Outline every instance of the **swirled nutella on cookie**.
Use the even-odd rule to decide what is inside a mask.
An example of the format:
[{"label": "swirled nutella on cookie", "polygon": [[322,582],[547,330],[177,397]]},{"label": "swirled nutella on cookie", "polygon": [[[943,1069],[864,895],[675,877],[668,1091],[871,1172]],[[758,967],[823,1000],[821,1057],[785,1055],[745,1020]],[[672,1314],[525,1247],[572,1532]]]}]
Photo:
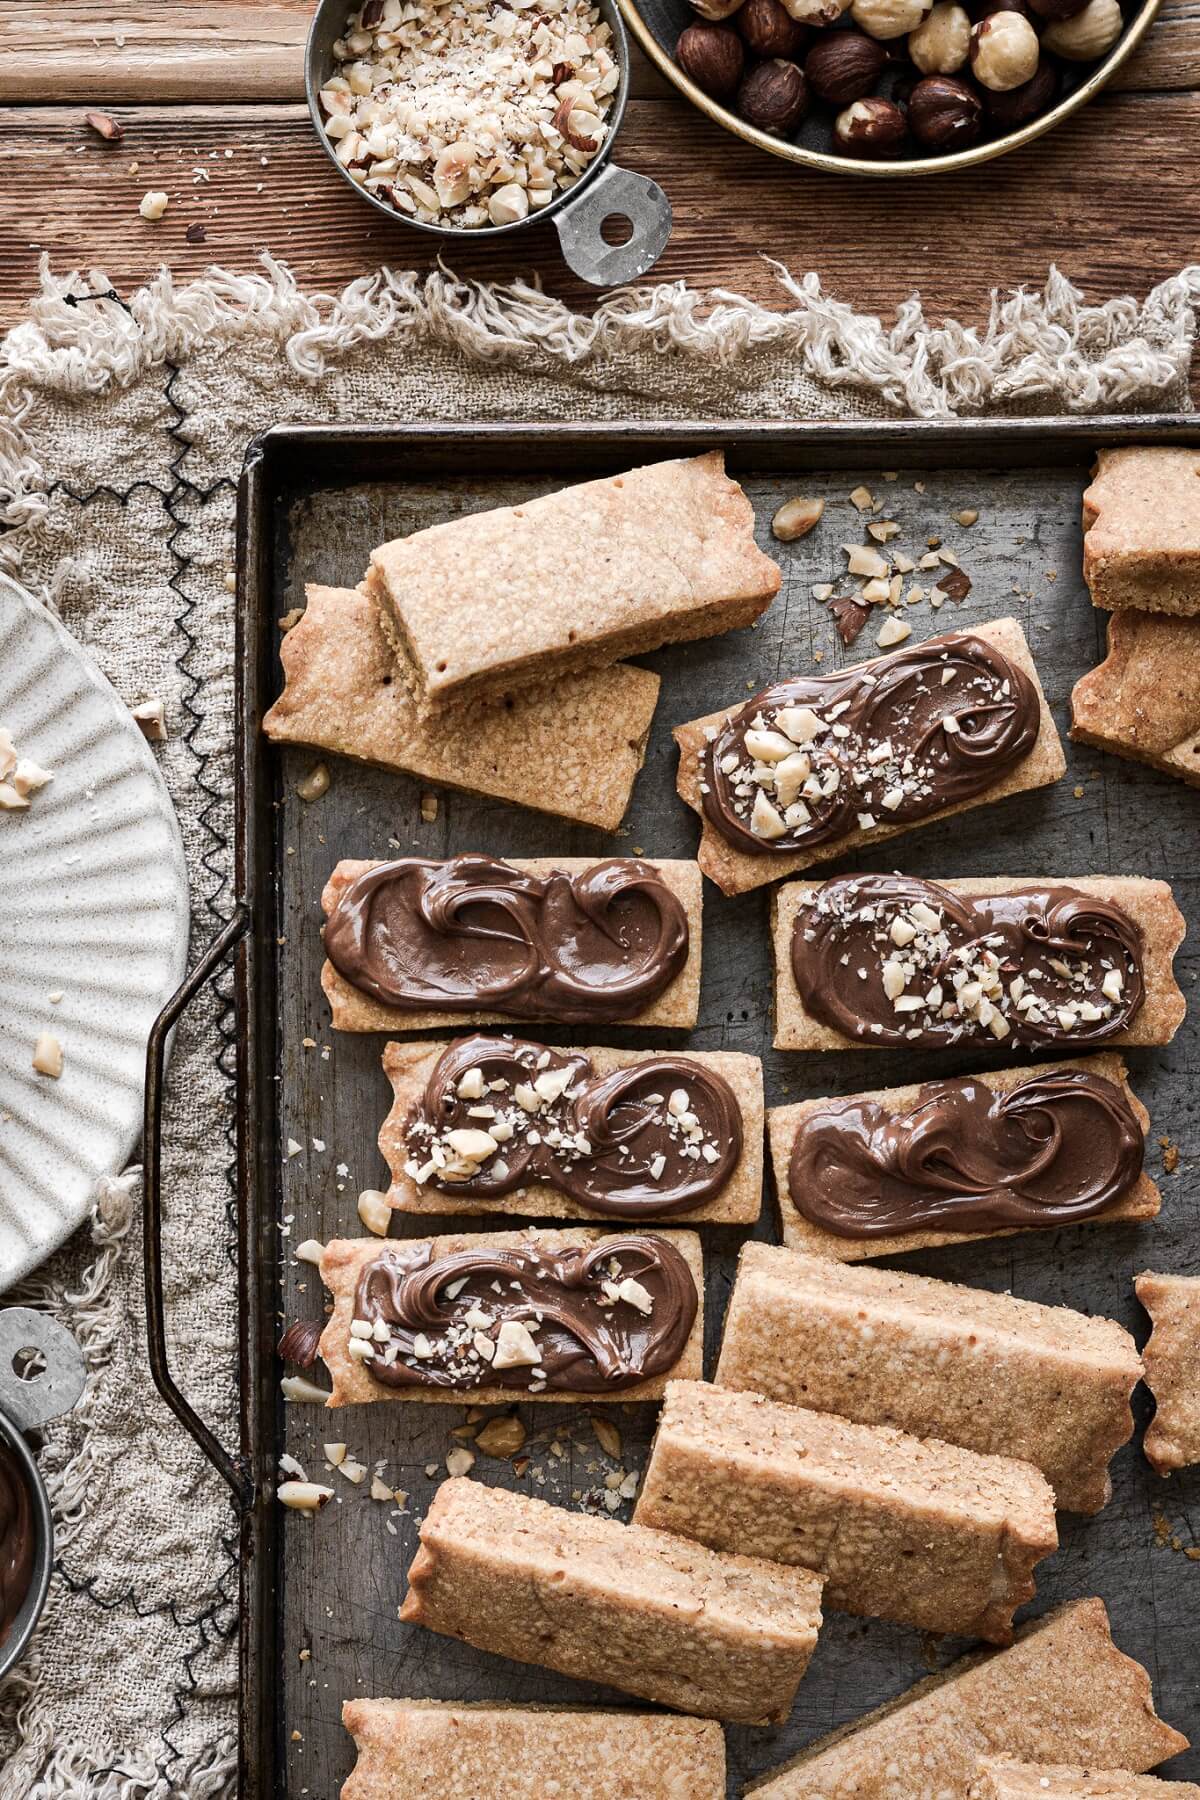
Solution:
[{"label": "swirled nutella on cookie", "polygon": [[999,893],[974,896],[904,876],[871,874],[836,878],[813,890],[795,917],[791,947],[792,969],[799,997],[810,1015],[847,1037],[875,1043],[933,1048],[982,1039],[1038,1046],[1079,1045],[1103,1041],[1126,1029],[1144,1002],[1143,941],[1140,926],[1117,904],[1062,883],[1030,883]]},{"label": "swirled nutella on cookie", "polygon": [[441,862],[412,857],[374,865],[355,877],[325,923],[324,947],[331,964],[350,985],[389,1007],[451,1011],[497,1010],[513,1015],[578,1023],[626,1018],[654,1002],[678,975],[688,957],[689,931],[687,911],[653,864],[634,858],[611,858],[574,873],[558,870],[536,874],[483,855],[463,855]]},{"label": "swirled nutella on cookie", "polygon": [[716,730],[701,755],[701,791],[705,818],[732,846],[750,853],[795,852],[856,830],[913,823],[983,792],[1035,748],[1042,712],[1034,684],[998,647],[971,633],[952,633],[849,671],[794,679],[764,689]]},{"label": "swirled nutella on cookie", "polygon": [[650,1235],[613,1235],[584,1249],[548,1250],[532,1245],[508,1248],[481,1245],[434,1259],[429,1241],[394,1243],[363,1266],[356,1285],[350,1343],[362,1346],[356,1354],[374,1379],[387,1386],[462,1389],[498,1386],[537,1393],[545,1389],[604,1393],[617,1391],[673,1368],[687,1343],[699,1307],[695,1281],[684,1257],[668,1240]]},{"label": "swirled nutella on cookie", "polygon": [[403,1170],[414,1183],[456,1195],[495,1200],[533,1182],[549,1185],[598,1212],[612,1217],[665,1216],[699,1207],[722,1190],[739,1162],[743,1144],[742,1114],[732,1087],[719,1073],[684,1055],[656,1055],[596,1076],[586,1051],[553,1049],[500,1034],[475,1034],[452,1043],[435,1064],[403,1130],[409,1155]]}]

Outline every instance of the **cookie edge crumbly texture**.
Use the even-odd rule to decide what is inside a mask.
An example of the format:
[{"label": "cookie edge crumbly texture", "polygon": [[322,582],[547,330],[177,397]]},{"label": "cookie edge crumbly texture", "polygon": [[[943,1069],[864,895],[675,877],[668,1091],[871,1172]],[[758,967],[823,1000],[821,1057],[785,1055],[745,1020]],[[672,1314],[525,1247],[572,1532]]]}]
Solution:
[{"label": "cookie edge crumbly texture", "polygon": [[[702,877],[697,863],[683,859],[642,858],[637,859],[653,866],[680,901],[687,915],[689,938],[687,959],[676,977],[649,1007],[626,1019],[605,1023],[672,1029],[693,1029],[697,1023],[702,949]],[[518,1025],[522,1029],[539,1022],[496,1012],[407,1011],[383,1005],[355,989],[326,959],[322,965],[321,984],[331,1008],[333,1031],[406,1033],[429,1028],[457,1030],[488,1024]],[[346,889],[362,873],[377,866],[381,859],[343,859],[338,862],[322,892],[321,905],[327,919]],[[575,874],[611,857],[555,858],[506,858],[518,870],[540,874],[558,870]]]},{"label": "cookie edge crumbly texture", "polygon": [[[754,510],[742,487],[724,472],[724,451],[714,450],[693,457],[665,459],[562,488],[517,507],[485,509],[380,546],[371,555],[367,586],[387,607],[412,672],[418,715],[426,716],[480,694],[525,685],[656,649],[666,644],[717,635],[752,623],[765,611],[783,584],[780,567],[754,541]],[[580,644],[538,642],[536,631],[517,654],[521,625],[505,635],[512,661],[488,661],[433,680],[424,654],[438,656],[427,616],[422,622],[422,644],[418,647],[397,588],[400,566],[418,540],[439,542],[453,535],[475,538],[485,517],[501,529],[507,516],[521,514],[516,530],[524,536],[527,559],[531,513],[540,521],[549,512],[553,529],[569,530],[573,497],[599,490],[634,492],[635,515],[646,488],[668,530],[673,511],[664,490],[673,483],[678,491],[675,504],[702,521],[706,533],[697,571],[713,590],[690,607],[656,612],[653,601],[642,601],[639,617]],[[702,566],[709,560],[711,542],[724,532],[729,560],[741,564],[719,581]],[[446,655],[462,628],[461,601],[446,609]],[[522,609],[522,625],[539,615],[536,606]]]},{"label": "cookie edge crumbly texture", "polygon": [[[1160,701],[1164,683],[1178,682],[1180,661],[1191,662],[1196,671],[1195,684],[1200,693],[1200,617],[1127,611],[1111,614],[1107,626],[1105,660],[1079,678],[1072,691],[1070,738],[1100,750],[1149,765],[1192,786],[1200,786],[1200,698],[1195,709],[1195,724],[1189,716],[1164,729],[1140,700]],[[1174,738],[1181,722],[1190,727]]]},{"label": "cookie edge crumbly texture", "polygon": [[979,1761],[979,1775],[970,1788],[967,1800],[1055,1800],[1056,1795],[1065,1800],[1200,1800],[1200,1786],[1189,1782],[1180,1783],[1120,1770],[1086,1769],[1078,1765],[1033,1764],[1006,1757],[982,1757]]},{"label": "cookie edge crumbly texture", "polygon": [[1194,520],[1198,504],[1196,489],[1200,487],[1200,450],[1159,446],[1134,446],[1099,450],[1090,483],[1082,498],[1083,574],[1094,606],[1108,610],[1133,608],[1178,615],[1200,614],[1200,532],[1193,531],[1193,543],[1179,548],[1155,548],[1154,535],[1136,515],[1131,526],[1132,541],[1125,541],[1128,507],[1123,502],[1122,483],[1129,463],[1149,469],[1159,490],[1159,505],[1170,504],[1177,471],[1186,478],[1179,484],[1178,509]]},{"label": "cookie edge crumbly texture", "polygon": [[[705,816],[700,788],[699,757],[706,745],[705,729],[722,726],[745,702],[677,726],[672,733],[680,752],[677,785],[679,795],[701,818],[702,832],[697,858],[702,870],[725,894],[743,893],[813,866],[883,842],[980,806],[1057,782],[1066,771],[1065,755],[1024,633],[1016,620],[1006,617],[948,635],[982,638],[1002,652],[1031,679],[1041,712],[1037,738],[1028,755],[984,791],[968,799],[949,804],[923,818],[896,825],[881,824],[866,832],[858,828],[808,849],[753,855],[730,844]],[[892,653],[883,653],[840,673],[858,673],[889,662]]]},{"label": "cookie edge crumbly texture", "polygon": [[[509,1793],[514,1749],[512,1726],[527,1725],[519,1746],[521,1767],[533,1780],[523,1791],[554,1781],[576,1784],[584,1777],[607,1779],[603,1739],[613,1732],[623,1781],[634,1781],[641,1800],[669,1800],[686,1790],[693,1800],[724,1800],[726,1789],[724,1736],[719,1722],[680,1714],[635,1713],[561,1705],[370,1698],[344,1700],[341,1720],[355,1741],[358,1761],[341,1790],[341,1800],[403,1800],[404,1782],[415,1756],[427,1782],[444,1766],[450,1778],[443,1792],[456,1800],[481,1800],[475,1783],[482,1777],[491,1782],[487,1795]],[[465,1749],[470,1755],[467,1786],[456,1782],[456,1764]],[[421,1790],[432,1800],[443,1794],[440,1786]],[[596,1800],[603,1787],[588,1785],[587,1794]]]},{"label": "cookie edge crumbly texture", "polygon": [[[811,1800],[814,1793],[826,1796],[857,1791],[892,1800],[902,1789],[813,1787],[816,1781],[842,1779],[835,1766],[827,1776],[814,1765],[833,1755],[855,1780],[882,1781],[884,1764],[895,1761],[896,1730],[873,1736],[886,1722],[898,1727],[942,1688],[955,1687],[961,1708],[963,1685],[988,1687],[987,1668],[1007,1658],[1000,1679],[1007,1686],[1010,1671],[1034,1664],[1025,1685],[1029,1692],[1042,1696],[1042,1685],[1053,1691],[1070,1663],[1077,1690],[1098,1694],[1116,1685],[1103,1675],[1119,1676],[1121,1695],[1105,1693],[1094,1709],[1097,1720],[1110,1728],[1119,1699],[1133,1712],[1140,1731],[1136,1744],[1128,1723],[1119,1761],[1141,1772],[1188,1748],[1188,1739],[1155,1715],[1150,1677],[1144,1667],[1120,1651],[1112,1641],[1107,1609],[1099,1597],[1074,1600],[1019,1628],[1012,1646],[998,1652],[972,1652],[861,1717],[834,1729],[784,1764],[750,1782],[744,1792],[766,1800]],[[1056,1707],[1053,1725],[1047,1727],[1049,1753],[1060,1754],[1067,1748],[1087,1755],[1094,1747],[1078,1738],[1064,1739],[1063,1722]],[[844,1764],[854,1739],[871,1738],[876,1754],[867,1767]],[[927,1728],[922,1731],[922,1778],[932,1781],[932,1732]],[[970,1718],[976,1729],[998,1700],[995,1692],[983,1694]],[[950,1719],[944,1728],[955,1740],[962,1736],[961,1722]],[[993,1740],[986,1748],[1007,1749],[1002,1737],[997,1742],[992,1719]],[[1102,1756],[1117,1758],[1105,1741]],[[1001,1707],[1010,1697],[999,1692]],[[1081,1640],[1077,1647],[1070,1641],[1077,1633]],[[1047,1640],[1039,1656],[1038,1640]]]},{"label": "cookie edge crumbly texture", "polygon": [[[957,1231],[917,1230],[864,1239],[843,1238],[812,1223],[796,1208],[789,1191],[788,1172],[798,1127],[808,1115],[831,1102],[829,1095],[768,1109],[767,1131],[784,1246],[848,1263],[987,1238],[1021,1235],[1062,1226],[1019,1226]],[[1147,1137],[1151,1117],[1129,1085],[1126,1067],[1119,1054],[1103,1051],[1071,1059],[985,1072],[971,1077],[996,1091],[1009,1091],[1030,1079],[1064,1069],[1080,1069],[1112,1081],[1126,1099]],[[1093,1225],[1154,1218],[1160,1213],[1162,1201],[1159,1187],[1143,1167],[1135,1184],[1102,1213],[1078,1223]],[[864,1091],[835,1098],[873,1102],[894,1113],[915,1105],[922,1082],[898,1087]]]},{"label": "cookie edge crumbly texture", "polygon": [[[660,1399],[669,1378],[685,1373],[699,1377],[703,1360],[705,1289],[703,1251],[696,1232],[638,1228],[640,1234],[669,1240],[686,1260],[697,1289],[697,1312],[678,1362],[669,1371],[612,1393],[549,1388],[539,1393],[500,1386],[469,1388],[390,1388],[374,1381],[363,1364],[349,1356],[348,1345],[356,1285],[361,1268],[397,1245],[425,1240],[333,1239],[326,1245],[320,1261],[320,1275],[334,1302],[317,1350],[334,1383],[326,1407],[384,1402],[453,1405],[506,1405],[542,1401],[592,1405],[603,1404],[608,1398],[621,1401]],[[530,1244],[551,1250],[583,1248],[629,1232],[577,1227],[570,1228],[446,1233],[430,1236],[434,1259],[472,1248],[516,1248]]]},{"label": "cookie edge crumbly texture", "polygon": [[1143,1447],[1146,1458],[1161,1476],[1200,1464],[1200,1277],[1165,1274],[1146,1270],[1134,1278],[1137,1297],[1153,1322],[1152,1334],[1143,1351],[1147,1383],[1156,1401],[1156,1412],[1145,1432]]},{"label": "cookie edge crumbly texture", "polygon": [[[609,831],[620,825],[643,761],[660,686],[657,674],[625,664],[564,678],[556,687],[454,709],[431,723],[418,720],[376,602],[363,591],[311,585],[304,615],[284,636],[280,648],[285,686],[263,719],[262,731],[274,743],[308,747],[463,792],[479,794]],[[563,742],[573,745],[572,760],[563,760]],[[384,676],[393,677],[383,698]]]},{"label": "cookie edge crumbly texture", "polygon": [[[983,1454],[1031,1463],[1046,1476],[1061,1510],[1095,1514],[1112,1498],[1108,1465],[1135,1429],[1129,1399],[1143,1369],[1133,1338],[1118,1322],[900,1270],[831,1262],[819,1255],[752,1240],[743,1246],[724,1321],[715,1384],[866,1423],[892,1426],[916,1437],[932,1437]],[[1075,1396],[1064,1417],[1062,1392]],[[823,1347],[836,1344],[832,1360]]]},{"label": "cookie edge crumbly texture", "polygon": [[[985,897],[1051,884],[1072,889],[1115,903],[1143,930],[1144,1001],[1130,1029],[1113,1035],[1095,1048],[1111,1049],[1128,1045],[1162,1045],[1170,1042],[1186,1015],[1186,1001],[1172,973],[1173,956],[1186,935],[1186,923],[1168,883],[1146,877],[1001,876],[985,878],[927,879],[951,893],[968,898]],[[801,906],[800,894],[820,889],[824,882],[789,882],[772,895],[771,933],[775,968],[775,1047],[779,1049],[824,1050],[883,1050],[903,1047],[847,1037],[811,1017],[800,1000],[791,966],[792,925]],[[911,1044],[907,1051],[919,1055],[931,1053],[929,1049]],[[970,1049],[972,1040],[955,1047]]]},{"label": "cookie edge crumbly texture", "polygon": [[[471,1197],[455,1199],[452,1191],[419,1188],[402,1170],[408,1154],[403,1141],[403,1124],[418,1100],[434,1064],[449,1047],[449,1040],[389,1043],[384,1048],[381,1065],[393,1088],[393,1103],[380,1129],[378,1145],[392,1175],[387,1198],[396,1211],[416,1215],[495,1217],[507,1214],[550,1219],[575,1219],[635,1230],[656,1216],[646,1213],[627,1218],[595,1210],[549,1184],[534,1183],[494,1200]],[[670,1051],[723,1077],[731,1086],[742,1114],[743,1144],[741,1157],[725,1187],[701,1207],[661,1215],[662,1224],[680,1226],[703,1223],[754,1224],[761,1214],[765,1115],[762,1066],[760,1059],[737,1051]],[[580,1049],[600,1075],[660,1056],[664,1052],[588,1046]]]}]

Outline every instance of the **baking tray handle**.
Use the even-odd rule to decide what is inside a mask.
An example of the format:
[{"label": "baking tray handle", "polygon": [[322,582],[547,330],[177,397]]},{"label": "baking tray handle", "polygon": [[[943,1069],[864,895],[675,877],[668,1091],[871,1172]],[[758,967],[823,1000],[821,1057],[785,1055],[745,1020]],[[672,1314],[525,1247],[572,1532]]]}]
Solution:
[{"label": "baking tray handle", "polygon": [[156,1018],[148,1038],[143,1131],[144,1252],[148,1347],[152,1376],[160,1394],[232,1490],[239,1508],[245,1511],[253,1504],[254,1486],[247,1459],[229,1453],[183,1395],[170,1373],[165,1329],[162,1256],[161,1127],[167,1047],[171,1031],[193,999],[249,929],[251,917],[249,906],[240,901],[231,919]]}]

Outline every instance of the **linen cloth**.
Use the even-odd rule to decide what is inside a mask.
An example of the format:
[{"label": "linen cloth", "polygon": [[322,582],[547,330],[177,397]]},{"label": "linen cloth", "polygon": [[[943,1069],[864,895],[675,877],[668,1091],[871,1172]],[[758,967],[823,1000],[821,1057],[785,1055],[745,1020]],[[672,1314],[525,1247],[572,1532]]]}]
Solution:
[{"label": "linen cloth", "polygon": [[[882,416],[1186,409],[1200,269],[1186,269],[1146,297],[1091,306],[1054,270],[1042,291],[996,296],[983,323],[930,322],[914,298],[887,325],[826,296],[817,278],[779,271],[781,307],[772,311],[729,294],[662,285],[616,293],[582,316],[523,282],[495,288],[383,270],[334,295],[305,295],[285,268],[265,258],[261,275],[221,272],[179,288],[167,273],[123,301],[100,272],[44,278],[27,317],[0,346],[0,564],[55,605],[128,701],[164,697],[171,736],[158,755],[182,823],[192,890],[194,960],[231,907],[234,502],[236,477],[249,439],[282,421],[861,418],[865,431]],[[48,1428],[41,1459],[57,1516],[58,1558],[49,1606],[30,1652],[0,1688],[0,1799],[211,1800],[233,1792],[236,1718],[236,1529],[225,1488],[156,1397],[146,1363],[136,1170],[102,1182],[92,1222],[33,1279],[6,1297],[49,1307],[75,1331],[88,1357],[89,1382],[76,1412]],[[181,1027],[172,1066],[165,1162],[167,1302],[174,1365],[192,1401],[228,1444],[236,1441],[231,1065],[236,1021],[219,981]]]}]

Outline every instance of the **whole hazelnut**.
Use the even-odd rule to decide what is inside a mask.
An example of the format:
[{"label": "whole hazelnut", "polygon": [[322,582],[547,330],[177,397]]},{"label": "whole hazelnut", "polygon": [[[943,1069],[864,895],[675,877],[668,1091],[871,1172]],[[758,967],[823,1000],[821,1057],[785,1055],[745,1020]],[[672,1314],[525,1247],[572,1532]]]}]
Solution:
[{"label": "whole hazelnut", "polygon": [[711,22],[719,22],[732,16],[743,4],[745,0],[689,0],[693,8],[703,18]]},{"label": "whole hazelnut", "polygon": [[969,57],[971,22],[964,8],[953,0],[937,0],[928,16],[908,37],[908,52],[915,66],[924,75],[951,74],[962,68]]},{"label": "whole hazelnut", "polygon": [[811,90],[823,101],[842,106],[871,92],[875,87],[887,63],[887,53],[877,41],[857,31],[848,29],[821,35],[809,51],[804,67]]},{"label": "whole hazelnut", "polygon": [[798,59],[809,41],[808,27],[794,21],[779,0],[746,0],[735,17],[736,29],[751,53],[762,58],[783,58]]},{"label": "whole hazelnut", "polygon": [[941,153],[969,147],[980,135],[984,120],[983,103],[978,93],[965,83],[947,76],[933,75],[918,82],[911,92],[908,110],[908,125],[912,134],[923,147]]},{"label": "whole hazelnut", "polygon": [[798,125],[808,110],[809,100],[807,83],[801,70],[796,64],[779,59],[757,64],[743,79],[737,94],[736,109],[740,116],[752,125],[773,135],[787,135]]},{"label": "whole hazelnut", "polygon": [[989,122],[1001,132],[1016,130],[1048,110],[1057,97],[1058,77],[1055,67],[1049,60],[1042,58],[1032,79],[1017,88],[1003,92],[985,91],[984,100]]},{"label": "whole hazelnut", "polygon": [[[970,60],[976,79],[984,86],[996,91],[1012,89],[1031,79],[1037,69],[1039,46],[1037,35],[1029,21],[1015,11],[1005,10],[987,16],[972,28],[970,50]],[[1114,8],[1118,0],[1110,0]]]},{"label": "whole hazelnut", "polygon": [[676,61],[691,80],[707,94],[720,98],[732,95],[741,79],[744,65],[744,49],[740,37],[729,28],[713,24],[694,24],[686,28],[679,37],[676,47]]},{"label": "whole hazelnut", "polygon": [[907,35],[917,28],[931,8],[933,0],[852,0],[851,15],[855,23],[873,38],[884,41]]},{"label": "whole hazelnut", "polygon": [[862,98],[854,101],[837,116],[834,125],[834,139],[837,147],[851,154],[868,157],[886,157],[903,145],[907,130],[905,116],[898,106],[883,98]]},{"label": "whole hazelnut", "polygon": [[796,22],[815,27],[825,27],[836,23],[850,6],[850,0],[781,0],[787,13]]},{"label": "whole hazelnut", "polygon": [[1070,61],[1093,61],[1106,54],[1120,35],[1124,20],[1117,0],[1089,0],[1083,9],[1072,17],[1057,20],[1046,28],[1044,35],[1045,48]]}]

